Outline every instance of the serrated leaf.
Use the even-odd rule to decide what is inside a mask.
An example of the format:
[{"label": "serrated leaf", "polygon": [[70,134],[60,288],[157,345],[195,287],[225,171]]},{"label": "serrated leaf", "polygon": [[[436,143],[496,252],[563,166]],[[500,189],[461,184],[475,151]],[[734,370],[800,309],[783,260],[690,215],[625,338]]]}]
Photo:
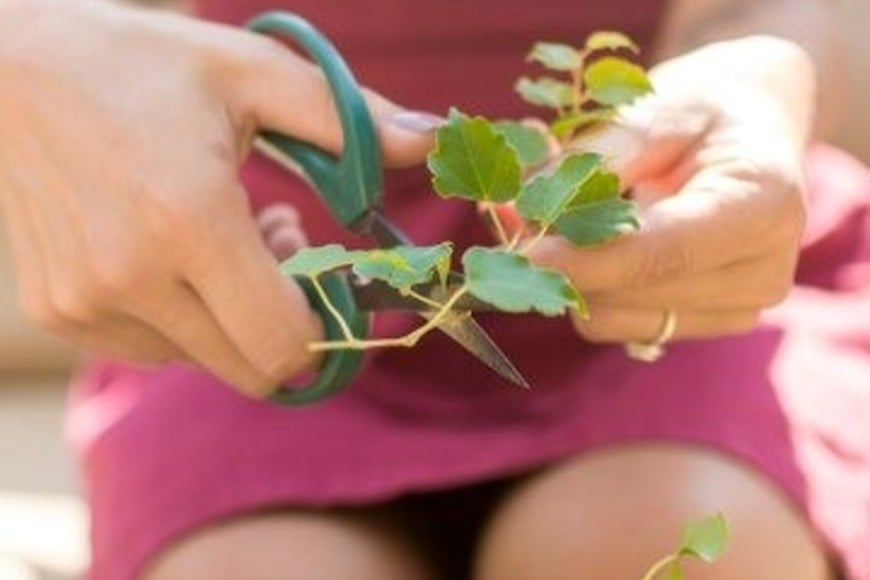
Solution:
[{"label": "serrated leaf", "polygon": [[627,49],[638,54],[639,49],[632,39],[623,33],[612,31],[599,31],[590,35],[586,41],[586,48],[589,50],[606,50]]},{"label": "serrated leaf", "polygon": [[538,42],[533,47],[527,58],[530,61],[537,61],[547,68],[552,70],[563,71],[569,71],[577,69],[581,67],[583,63],[583,58],[580,52],[568,45],[558,43]]},{"label": "serrated leaf", "polygon": [[652,86],[643,68],[624,59],[616,57],[605,57],[594,62],[584,71],[584,82],[591,97],[597,102],[614,106],[629,104],[639,97],[652,91]]},{"label": "serrated leaf", "polygon": [[360,251],[349,251],[339,244],[330,244],[321,247],[305,248],[299,250],[290,258],[280,265],[280,270],[285,276],[302,275],[312,277],[322,273],[353,264],[360,255]]},{"label": "serrated leaf", "polygon": [[405,293],[413,286],[429,282],[436,273],[443,279],[443,273],[449,271],[452,243],[446,242],[438,245],[425,247],[407,246],[399,246],[389,249],[382,249],[360,252],[353,264],[353,271],[360,276],[381,280]]},{"label": "serrated leaf", "polygon": [[433,176],[434,189],[443,197],[458,197],[479,201],[505,202],[516,198],[521,184],[521,168],[518,153],[492,123],[481,117],[470,117],[453,108],[450,112],[447,123],[440,127],[436,134],[436,146],[428,158],[428,167]]},{"label": "serrated leaf", "polygon": [[640,225],[636,216],[636,207],[632,202],[619,198],[615,198],[574,205],[554,222],[554,229],[574,244],[580,246],[599,244],[612,240],[637,230]]},{"label": "serrated leaf", "polygon": [[608,108],[599,108],[599,109],[570,114],[559,118],[551,124],[551,132],[558,138],[563,138],[574,133],[576,131],[592,125],[599,122],[610,120],[616,114],[614,109]]},{"label": "serrated leaf", "polygon": [[558,109],[570,106],[573,101],[573,89],[570,84],[548,77],[543,77],[533,80],[522,76],[515,85],[515,89],[525,101],[534,105]]},{"label": "serrated leaf", "polygon": [[564,159],[556,170],[549,174],[540,176],[532,180],[522,188],[517,201],[517,209],[526,220],[538,223],[542,229],[547,229],[567,210],[569,206],[580,193],[580,186],[602,163],[600,155],[588,153],[572,155]]},{"label": "serrated leaf", "polygon": [[615,174],[599,167],[586,179],[579,185],[577,194],[572,200],[571,207],[578,207],[586,204],[620,197],[621,191],[621,186],[619,177]]},{"label": "serrated leaf", "polygon": [[585,314],[585,307],[578,292],[564,276],[557,272],[536,267],[526,257],[500,250],[480,247],[471,247],[463,257],[463,264],[469,292],[479,299],[507,312],[519,313],[535,311],[548,316],[564,315],[568,308],[578,309]]},{"label": "serrated leaf", "polygon": [[687,526],[684,532],[683,544],[678,552],[682,555],[687,555],[697,557],[709,563],[717,561],[724,553],[728,543],[729,533],[727,522],[723,514],[719,513],[704,520],[698,524]]},{"label": "serrated leaf", "polygon": [[505,120],[496,123],[496,128],[505,138],[509,144],[517,150],[521,164],[525,167],[539,165],[548,159],[550,147],[547,136],[541,131],[514,121]]}]

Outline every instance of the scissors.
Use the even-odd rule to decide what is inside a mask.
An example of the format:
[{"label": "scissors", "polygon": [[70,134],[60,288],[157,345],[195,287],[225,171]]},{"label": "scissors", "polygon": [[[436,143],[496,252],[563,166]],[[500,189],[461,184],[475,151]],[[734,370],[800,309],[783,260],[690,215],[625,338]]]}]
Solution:
[{"label": "scissors", "polygon": [[[268,12],[253,19],[246,27],[256,32],[294,41],[304,48],[322,69],[332,91],[344,136],[344,147],[340,155],[334,156],[310,144],[275,132],[265,131],[258,136],[255,147],[283,167],[302,171],[328,206],[334,217],[352,232],[375,239],[378,246],[386,248],[413,244],[405,234],[385,216],[382,210],[383,166],[376,130],[361,89],[343,58],[331,42],[303,18],[289,12]],[[330,300],[348,324],[355,336],[367,336],[370,330],[370,313],[383,310],[404,310],[417,312],[424,317],[433,316],[432,308],[402,295],[387,284],[361,280],[350,273],[333,272],[321,276],[320,282]],[[452,317],[437,328],[511,383],[528,387],[528,383],[492,339],[471,316],[472,311],[494,310],[489,305],[469,297],[457,305],[464,315]],[[271,400],[284,405],[301,405],[315,402],[337,395],[352,381],[361,367],[364,351],[347,349],[327,352],[316,377],[311,384],[301,388],[279,389]],[[298,278],[308,300],[321,315],[328,340],[341,340],[343,336],[340,326],[328,312],[323,301],[307,279]],[[432,284],[416,288],[420,293],[437,299],[440,285]],[[461,274],[451,273],[451,284],[461,283]]]}]

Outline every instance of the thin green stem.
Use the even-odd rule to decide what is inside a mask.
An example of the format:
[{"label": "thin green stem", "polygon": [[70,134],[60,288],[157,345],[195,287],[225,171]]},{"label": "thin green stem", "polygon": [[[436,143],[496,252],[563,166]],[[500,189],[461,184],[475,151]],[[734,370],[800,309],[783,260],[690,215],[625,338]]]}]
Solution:
[{"label": "thin green stem", "polygon": [[399,347],[407,347],[405,337],[400,337],[396,338],[374,339],[367,339],[363,340],[357,339],[337,341],[312,342],[307,345],[309,352],[319,352],[335,350],[367,350],[376,348]]},{"label": "thin green stem", "polygon": [[506,245],[510,242],[508,241],[506,231],[496,211],[494,205],[489,205],[487,208],[487,214],[493,223],[501,245]]},{"label": "thin green stem", "polygon": [[550,228],[543,228],[530,240],[519,249],[517,253],[524,256],[528,254],[534,246],[536,246],[547,234]]},{"label": "thin green stem", "polygon": [[436,313],[422,326],[405,337],[411,342],[408,346],[413,346],[427,333],[442,324],[450,313],[453,307],[469,290],[467,286],[463,285],[443,304],[440,310]]},{"label": "thin green stem", "polygon": [[669,566],[676,564],[679,560],[680,556],[678,553],[674,553],[663,558],[654,564],[645,575],[642,580],[653,580]]},{"label": "thin green stem", "polygon": [[443,304],[439,304],[437,312],[423,325],[404,336],[393,338],[360,340],[352,337],[347,340],[337,341],[314,342],[308,344],[308,350],[312,352],[319,352],[331,350],[345,349],[366,350],[375,348],[396,347],[404,347],[409,348],[415,346],[423,336],[440,325],[444,322],[459,299],[468,292],[467,286],[462,286]]},{"label": "thin green stem", "polygon": [[443,304],[439,302],[421,294],[413,290],[409,290],[407,295],[437,310],[442,308]]},{"label": "thin green stem", "polygon": [[330,314],[339,325],[346,340],[351,341],[357,340],[354,336],[346,321],[331,301],[318,279],[317,276],[309,276],[310,279],[319,296]]},{"label": "thin green stem", "polygon": [[572,83],[572,113],[578,115],[581,111],[581,107],[583,99],[582,78],[582,64],[581,67],[571,71]]},{"label": "thin green stem", "polygon": [[505,249],[506,252],[514,252],[522,239],[523,234],[525,228],[520,228],[514,235],[507,247]]}]

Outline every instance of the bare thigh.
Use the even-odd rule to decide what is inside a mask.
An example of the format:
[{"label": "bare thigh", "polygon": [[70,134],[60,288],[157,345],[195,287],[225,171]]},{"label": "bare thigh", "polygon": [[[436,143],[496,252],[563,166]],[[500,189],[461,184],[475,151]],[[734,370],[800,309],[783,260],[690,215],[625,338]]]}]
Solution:
[{"label": "bare thigh", "polygon": [[650,444],[612,448],[576,459],[528,479],[505,498],[484,531],[476,564],[476,580],[638,580],[652,563],[678,546],[684,524],[720,510],[727,514],[733,537],[727,554],[717,565],[691,565],[686,568],[687,577],[696,580],[732,580],[738,578],[762,578],[766,580],[824,580],[832,578],[826,556],[810,529],[779,491],[750,469],[719,454],[688,446]]},{"label": "bare thigh", "polygon": [[434,580],[424,553],[417,550],[405,531],[404,526],[389,513],[373,509],[364,511],[298,512],[275,512],[251,515],[205,528],[174,544],[164,551],[145,574],[144,580]]}]

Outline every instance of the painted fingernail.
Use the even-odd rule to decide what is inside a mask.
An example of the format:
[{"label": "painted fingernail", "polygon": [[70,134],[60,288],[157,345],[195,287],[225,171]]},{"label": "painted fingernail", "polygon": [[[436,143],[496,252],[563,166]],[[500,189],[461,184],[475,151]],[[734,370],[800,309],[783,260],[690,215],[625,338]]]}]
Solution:
[{"label": "painted fingernail", "polygon": [[397,126],[405,130],[418,133],[430,133],[436,130],[446,122],[445,118],[431,113],[419,111],[403,111],[396,114],[392,117],[392,122]]}]

